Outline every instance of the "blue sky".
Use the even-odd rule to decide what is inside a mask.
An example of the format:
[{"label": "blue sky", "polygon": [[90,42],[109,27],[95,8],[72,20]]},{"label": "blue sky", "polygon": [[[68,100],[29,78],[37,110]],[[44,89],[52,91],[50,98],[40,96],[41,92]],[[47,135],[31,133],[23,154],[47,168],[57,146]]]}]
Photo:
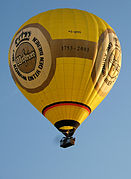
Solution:
[{"label": "blue sky", "polygon": [[[130,178],[131,174],[131,119],[130,115],[131,111],[131,82],[131,63],[130,56],[131,48],[130,43],[131,39],[130,34],[131,29],[131,1],[129,0],[122,1],[114,0],[107,1],[101,0],[100,1],[94,0],[50,0],[46,1],[42,0],[24,0],[20,1],[12,0],[13,1],[5,0],[1,2],[0,9],[1,24],[0,33],[0,73],[1,79],[0,96],[0,110],[1,114],[0,119],[0,179],[62,179],[73,178],[78,179],[82,178],[83,179],[117,179]],[[11,77],[8,65],[8,51],[13,35],[22,24],[34,15],[47,10],[57,8],[74,8],[88,11],[102,18],[113,27],[120,41],[122,49],[122,68],[118,80],[109,94],[97,108],[79,128],[76,132],[76,146],[66,149],[59,148],[59,141],[62,136],[51,124],[48,120],[43,117],[25,98],[17,88]]]}]

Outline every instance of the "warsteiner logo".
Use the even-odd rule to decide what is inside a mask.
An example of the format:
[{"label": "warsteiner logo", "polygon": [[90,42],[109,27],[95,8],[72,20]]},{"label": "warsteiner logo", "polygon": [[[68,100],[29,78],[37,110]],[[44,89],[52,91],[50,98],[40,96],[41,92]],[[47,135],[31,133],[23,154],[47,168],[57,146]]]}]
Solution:
[{"label": "warsteiner logo", "polygon": [[121,66],[121,50],[120,43],[116,35],[112,30],[108,29],[100,36],[100,37],[98,45],[98,51],[92,74],[92,79],[94,83],[96,89],[99,95],[104,97],[111,89],[117,78],[119,74]]},{"label": "warsteiner logo", "polygon": [[[109,87],[114,81],[115,83],[115,81],[119,74],[120,70],[120,48],[116,48],[116,46],[113,50],[112,48],[112,51],[110,50],[113,46],[112,42],[110,42],[108,48],[108,54],[110,51],[110,55],[108,55],[108,59],[106,55],[106,59],[104,60],[104,64],[102,70],[103,77],[107,76],[106,77],[104,80],[105,82]],[[108,70],[106,67],[106,61],[108,61]],[[109,50],[110,43],[111,45],[110,49]]]},{"label": "warsteiner logo", "polygon": [[34,93],[39,91],[46,87],[49,83],[53,76],[52,63],[51,52],[49,42],[49,35],[47,31],[41,25],[37,24],[29,24],[20,30],[16,35],[12,42],[10,49],[10,67],[12,75],[15,81],[26,90],[29,92]]},{"label": "warsteiner logo", "polygon": [[30,43],[26,42],[22,44],[21,44],[17,50],[16,49],[15,57],[15,61],[17,65],[20,68],[18,69],[24,73],[29,73],[33,71],[35,69],[37,57],[36,56],[36,52],[32,45]]}]

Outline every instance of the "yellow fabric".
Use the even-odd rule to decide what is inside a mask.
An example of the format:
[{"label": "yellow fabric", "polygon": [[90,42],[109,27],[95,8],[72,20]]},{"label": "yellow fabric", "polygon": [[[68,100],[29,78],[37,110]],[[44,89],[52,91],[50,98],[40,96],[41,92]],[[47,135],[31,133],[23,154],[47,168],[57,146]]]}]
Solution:
[{"label": "yellow fabric", "polygon": [[[35,93],[31,93],[22,88],[16,81],[16,85],[27,99],[42,113],[43,108],[48,105],[56,102],[63,101],[73,101],[83,103],[90,107],[92,111],[96,108],[99,103],[103,100],[105,96],[100,96],[97,91],[94,87],[95,85],[91,77],[92,69],[95,61],[85,58],[73,57],[56,57],[56,68],[55,73],[53,77],[48,86],[41,91]],[[92,42],[96,42],[98,47],[98,42],[101,35],[106,29],[110,29],[113,31],[111,27],[100,18],[90,13],[84,11],[72,9],[57,9],[42,13],[32,18],[23,24],[19,30],[28,24],[37,23],[41,25],[48,31],[50,35],[53,40],[58,39],[76,39],[87,40]],[[53,124],[54,124],[58,121],[65,119],[78,121],[80,124],[88,117],[89,113],[86,109],[71,105],[65,106],[59,106],[52,108],[47,111],[45,115],[48,120]],[[68,129],[72,127],[68,126],[62,129]],[[9,59],[11,58],[9,52]]]}]

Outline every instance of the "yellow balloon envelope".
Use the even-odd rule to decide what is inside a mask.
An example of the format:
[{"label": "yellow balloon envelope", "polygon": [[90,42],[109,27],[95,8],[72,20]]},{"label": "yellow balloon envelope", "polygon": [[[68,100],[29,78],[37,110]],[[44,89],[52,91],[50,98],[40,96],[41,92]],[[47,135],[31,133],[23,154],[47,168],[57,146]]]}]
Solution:
[{"label": "yellow balloon envelope", "polygon": [[75,131],[78,127],[100,103],[105,97],[111,89],[117,79],[121,65],[121,49],[119,41],[113,29],[102,19],[90,13],[84,11],[72,9],[57,9],[44,12],[30,19],[21,26],[14,36],[9,51],[9,63],[12,76],[17,86],[27,99],[61,132],[67,136],[72,136]]}]

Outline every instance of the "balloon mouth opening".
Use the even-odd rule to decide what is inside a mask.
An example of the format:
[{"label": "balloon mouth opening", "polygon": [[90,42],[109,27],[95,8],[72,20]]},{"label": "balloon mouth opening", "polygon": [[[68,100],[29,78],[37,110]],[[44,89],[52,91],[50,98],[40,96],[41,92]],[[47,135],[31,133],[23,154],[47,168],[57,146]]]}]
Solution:
[{"label": "balloon mouth opening", "polygon": [[59,121],[54,124],[57,129],[61,132],[67,137],[71,137],[74,133],[77,128],[79,127],[80,123],[74,120],[68,119],[63,120]]},{"label": "balloon mouth opening", "polygon": [[58,129],[59,131],[63,133],[66,137],[70,137],[73,136],[74,133],[76,129],[74,128],[72,129],[68,130],[70,129],[66,130]]},{"label": "balloon mouth opening", "polygon": [[72,126],[63,126],[58,129],[61,133],[62,132],[65,136],[72,136],[74,133],[76,129]]}]

